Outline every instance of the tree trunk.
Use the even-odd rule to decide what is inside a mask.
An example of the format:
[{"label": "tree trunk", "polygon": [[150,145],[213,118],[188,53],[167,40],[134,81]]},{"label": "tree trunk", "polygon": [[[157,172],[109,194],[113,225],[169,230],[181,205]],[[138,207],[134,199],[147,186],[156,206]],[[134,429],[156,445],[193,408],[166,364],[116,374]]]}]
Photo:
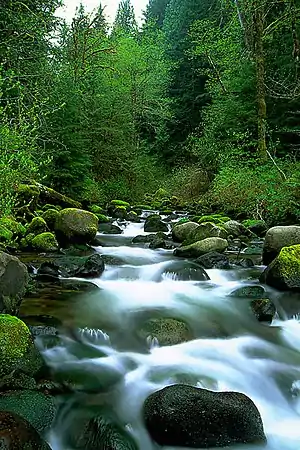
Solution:
[{"label": "tree trunk", "polygon": [[255,32],[254,33],[254,55],[256,67],[257,94],[258,114],[258,156],[262,161],[267,159],[266,130],[267,109],[266,106],[265,79],[265,59],[263,43],[264,23],[264,9],[261,0],[255,0],[254,5],[253,24]]}]

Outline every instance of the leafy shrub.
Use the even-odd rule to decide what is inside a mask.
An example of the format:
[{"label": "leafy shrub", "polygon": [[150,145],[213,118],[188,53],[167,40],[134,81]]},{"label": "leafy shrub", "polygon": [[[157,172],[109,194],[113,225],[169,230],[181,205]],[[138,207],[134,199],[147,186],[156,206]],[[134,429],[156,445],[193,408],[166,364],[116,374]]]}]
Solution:
[{"label": "leafy shrub", "polygon": [[202,169],[197,165],[189,165],[191,166],[179,167],[175,168],[172,173],[168,178],[164,181],[163,186],[167,191],[183,200],[189,200],[194,199],[198,197],[207,191],[209,186],[209,178],[207,172]]}]

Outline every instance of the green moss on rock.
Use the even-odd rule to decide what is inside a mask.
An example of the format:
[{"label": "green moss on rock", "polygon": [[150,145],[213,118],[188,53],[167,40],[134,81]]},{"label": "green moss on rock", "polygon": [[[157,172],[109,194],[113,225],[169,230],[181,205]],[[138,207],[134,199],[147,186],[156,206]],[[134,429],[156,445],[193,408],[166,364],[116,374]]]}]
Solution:
[{"label": "green moss on rock", "polygon": [[42,217],[45,221],[50,230],[54,230],[55,223],[59,213],[57,209],[47,209],[42,215]]},{"label": "green moss on rock", "polygon": [[13,233],[8,229],[4,226],[0,224],[0,242],[7,243],[8,243],[12,240],[13,236]]},{"label": "green moss on rock", "polygon": [[89,208],[91,212],[98,216],[99,215],[103,215],[104,213],[104,209],[97,205],[93,205]]},{"label": "green moss on rock", "polygon": [[213,215],[205,215],[200,217],[197,221],[199,224],[207,222],[213,223],[216,225],[222,225],[222,224],[227,222],[230,221],[230,218],[226,216],[218,215],[220,214],[217,214]]},{"label": "green moss on rock", "polygon": [[99,223],[108,223],[110,221],[108,217],[106,215],[102,214],[96,214],[96,215],[98,219]]},{"label": "green moss on rock", "polygon": [[37,235],[44,232],[48,231],[48,229],[46,221],[41,217],[34,217],[31,222],[28,226],[26,231],[26,235],[32,234]]},{"label": "green moss on rock", "polygon": [[19,319],[17,317],[5,314],[0,314],[0,359],[1,363],[0,368],[0,374],[5,374],[10,373],[24,356],[28,349],[31,341],[31,335],[29,330],[25,323]]},{"label": "green moss on rock", "polygon": [[110,203],[111,205],[116,206],[124,206],[126,209],[130,207],[130,204],[128,202],[120,200],[112,200]]},{"label": "green moss on rock", "polygon": [[55,233],[59,243],[64,246],[71,243],[76,244],[85,244],[91,242],[95,238],[98,228],[98,219],[96,215],[88,211],[74,208],[67,208],[61,211],[60,211],[55,224]]},{"label": "green moss on rock", "polygon": [[31,244],[32,248],[37,251],[44,252],[49,252],[56,251],[60,248],[59,247],[58,243],[54,234],[49,232],[47,232],[39,234],[32,239]]},{"label": "green moss on rock", "polygon": [[10,217],[2,217],[0,220],[0,227],[2,226],[4,227],[13,233],[13,237],[19,237],[24,235],[26,231],[26,229],[21,223],[17,222],[14,218]]}]

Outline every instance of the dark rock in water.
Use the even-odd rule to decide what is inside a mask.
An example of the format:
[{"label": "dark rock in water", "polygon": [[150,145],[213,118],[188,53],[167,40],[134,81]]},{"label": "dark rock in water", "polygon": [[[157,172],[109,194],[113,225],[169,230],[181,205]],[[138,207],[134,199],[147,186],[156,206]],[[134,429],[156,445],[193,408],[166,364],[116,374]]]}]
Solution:
[{"label": "dark rock in water", "polygon": [[0,252],[0,313],[13,314],[17,314],[18,312],[21,301],[26,289],[29,278],[27,268],[19,259],[4,252]]},{"label": "dark rock in water", "polygon": [[24,391],[9,391],[0,394],[0,411],[7,411],[11,413],[19,415],[26,420],[39,432],[43,432],[50,429],[53,420],[55,415],[56,407],[53,398],[38,392],[26,390]]},{"label": "dark rock in water", "polygon": [[179,217],[179,215],[173,212],[167,216],[164,220],[167,222],[171,222],[173,220],[177,220]]},{"label": "dark rock in water", "polygon": [[105,264],[108,265],[112,265],[114,266],[119,265],[123,265],[124,263],[124,261],[120,258],[115,256],[109,255],[102,255],[102,258]]},{"label": "dark rock in water", "polygon": [[231,297],[242,298],[256,299],[265,298],[266,296],[266,292],[264,288],[262,286],[258,285],[246,285],[232,291],[230,294]]},{"label": "dark rock in water", "polygon": [[194,337],[188,325],[183,321],[178,319],[170,318],[155,318],[147,320],[144,324],[143,323],[137,333],[140,338],[144,341],[148,338],[157,340],[160,346],[174,345],[192,340]]},{"label": "dark rock in water", "polygon": [[143,412],[146,428],[155,442],[162,446],[175,446],[197,448],[222,447],[239,443],[252,444],[261,444],[266,442],[261,416],[257,408],[251,399],[242,393],[234,392],[216,392],[181,384],[175,384],[153,393],[145,400]]},{"label": "dark rock in water", "polygon": [[259,322],[264,322],[271,323],[276,313],[276,309],[275,306],[271,300],[267,298],[263,298],[261,299],[255,299],[251,301],[250,306],[252,311]]},{"label": "dark rock in water", "polygon": [[90,246],[97,247],[104,247],[105,245],[102,241],[97,235],[90,244],[92,245]]},{"label": "dark rock in water", "polygon": [[230,269],[229,259],[226,255],[216,252],[210,252],[206,254],[201,256],[195,260],[196,263],[200,265],[206,269]]},{"label": "dark rock in water", "polygon": [[5,411],[0,411],[0,446],[1,450],[52,450],[49,446],[41,437],[35,429],[24,419],[16,414]]},{"label": "dark rock in water", "polygon": [[161,220],[161,216],[154,214],[149,216],[148,216],[145,222],[144,227],[144,231],[147,232],[160,232],[158,231],[168,232],[168,225],[164,222]]},{"label": "dark rock in water", "polygon": [[157,234],[151,234],[147,235],[138,235],[133,238],[132,241],[133,244],[143,244],[152,242],[155,239],[156,235]]},{"label": "dark rock in water", "polygon": [[96,277],[100,276],[104,270],[104,262],[101,255],[97,253],[87,257],[65,257],[57,258],[56,260],[42,263],[40,267],[37,272],[39,279],[47,279],[47,277],[54,277],[58,278],[59,276],[66,277],[84,277],[82,278]]},{"label": "dark rock in water", "polygon": [[234,263],[236,264],[236,265],[241,267],[244,268],[249,268],[254,267],[254,261],[253,263],[252,259],[248,258],[244,258]]},{"label": "dark rock in water", "polygon": [[300,292],[300,244],[287,247],[283,247],[278,255],[270,264],[260,276],[260,281],[282,291],[288,291],[288,290]]},{"label": "dark rock in water", "polygon": [[149,248],[152,249],[159,249],[159,248],[163,249],[170,250],[174,248],[174,244],[170,240],[166,240],[162,238],[157,237],[151,242],[150,243]]},{"label": "dark rock in water", "polygon": [[81,422],[78,426],[74,436],[71,436],[71,440],[72,448],[79,450],[101,450],[99,449],[108,450],[139,450],[134,440],[131,435],[127,433],[123,427],[115,421],[108,417],[100,416],[98,417],[91,418],[87,421],[83,420],[84,424],[83,426]]},{"label": "dark rock in water", "polygon": [[163,271],[162,271],[161,275],[168,274],[180,281],[206,281],[210,279],[203,267],[195,262],[189,261],[170,261],[167,267],[164,267]]},{"label": "dark rock in water", "polygon": [[104,234],[120,234],[124,231],[121,228],[116,225],[109,223],[100,223],[98,227],[98,231]]}]

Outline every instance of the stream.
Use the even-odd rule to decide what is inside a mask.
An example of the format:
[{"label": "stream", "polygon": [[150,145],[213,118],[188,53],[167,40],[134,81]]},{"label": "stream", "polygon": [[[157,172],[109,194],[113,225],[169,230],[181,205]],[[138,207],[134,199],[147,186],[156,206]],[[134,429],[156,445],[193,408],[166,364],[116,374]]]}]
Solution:
[{"label": "stream", "polygon": [[[262,267],[248,269],[238,268],[234,270],[206,270],[211,281],[181,281],[172,271],[172,264],[176,259],[170,250],[151,250],[143,244],[138,245],[130,243],[133,237],[144,233],[142,224],[129,223],[121,235],[98,235],[104,246],[95,248],[97,252],[121,260],[117,265],[106,264],[106,269],[100,278],[89,280],[100,289],[85,294],[72,307],[72,314],[81,327],[76,338],[69,335],[63,336],[60,346],[44,350],[44,356],[54,372],[63,374],[76,373],[81,388],[77,393],[62,399],[57,419],[47,441],[54,450],[73,450],[68,438],[70,430],[76,426],[76,414],[81,410],[108,408],[123,425],[125,430],[134,437],[140,450],[153,450],[162,448],[152,442],[143,425],[141,414],[143,402],[149,394],[165,386],[185,380],[196,386],[219,391],[233,390],[246,394],[254,401],[261,414],[268,443],[266,447],[252,446],[253,450],[298,450],[300,441],[300,321],[286,314],[283,307],[278,308],[279,313],[270,325],[259,323],[250,313],[245,301],[227,296],[233,289],[245,285],[258,284],[257,280]],[[171,346],[160,347],[157,341],[150,336],[142,342],[136,337],[136,330],[139,323],[146,318],[160,316],[182,319],[189,325],[195,336],[194,340]],[[270,295],[275,304],[278,293],[270,291]],[[235,447],[239,449],[251,448],[244,445]]]}]

